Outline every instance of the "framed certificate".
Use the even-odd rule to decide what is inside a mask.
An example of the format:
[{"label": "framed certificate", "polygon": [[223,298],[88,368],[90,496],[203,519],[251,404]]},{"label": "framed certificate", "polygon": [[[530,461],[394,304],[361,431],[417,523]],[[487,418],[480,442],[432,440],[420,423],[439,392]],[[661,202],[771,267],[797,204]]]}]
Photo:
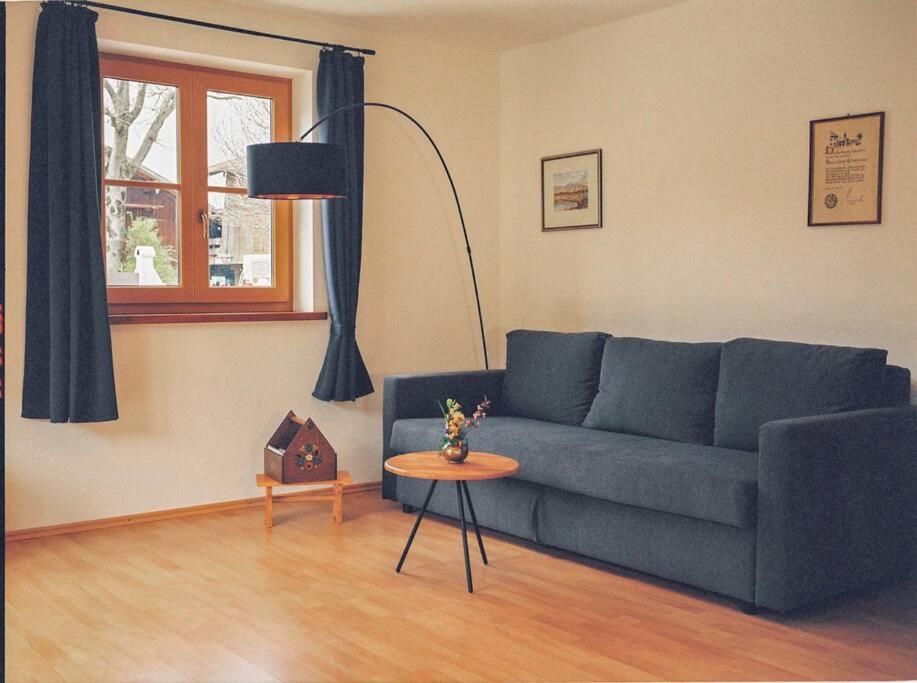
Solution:
[{"label": "framed certificate", "polygon": [[601,149],[587,151],[542,158],[542,230],[547,231],[602,227],[602,170]]},{"label": "framed certificate", "polygon": [[873,113],[832,118],[810,121],[808,220],[808,226],[871,224],[881,224],[884,122],[884,112]]}]

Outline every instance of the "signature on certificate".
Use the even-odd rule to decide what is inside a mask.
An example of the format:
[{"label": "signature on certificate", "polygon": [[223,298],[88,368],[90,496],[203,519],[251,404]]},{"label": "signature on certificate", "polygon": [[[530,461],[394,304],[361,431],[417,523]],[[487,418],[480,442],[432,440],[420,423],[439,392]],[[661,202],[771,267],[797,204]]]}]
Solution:
[{"label": "signature on certificate", "polygon": [[845,203],[849,205],[853,205],[865,202],[864,201],[864,196],[862,193],[858,196],[854,196],[853,193],[854,188],[848,188],[845,198]]}]

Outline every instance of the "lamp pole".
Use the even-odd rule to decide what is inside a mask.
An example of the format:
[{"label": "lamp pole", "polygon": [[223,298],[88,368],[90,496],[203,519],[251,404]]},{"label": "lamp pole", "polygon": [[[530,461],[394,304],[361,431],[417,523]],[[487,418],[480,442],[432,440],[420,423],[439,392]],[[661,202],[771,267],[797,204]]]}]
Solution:
[{"label": "lamp pole", "polygon": [[387,109],[396,112],[411,121],[424,135],[435,151],[447,176],[457,208],[467,253],[474,292],[481,338],[485,369],[489,369],[489,363],[484,324],[475,267],[473,257],[462,208],[459,197],[452,175],[438,146],[426,129],[411,115],[395,106],[379,102],[362,102],[343,106],[332,111],[321,118],[314,124],[298,139],[302,142],[311,133],[333,116],[346,111],[371,107]]}]

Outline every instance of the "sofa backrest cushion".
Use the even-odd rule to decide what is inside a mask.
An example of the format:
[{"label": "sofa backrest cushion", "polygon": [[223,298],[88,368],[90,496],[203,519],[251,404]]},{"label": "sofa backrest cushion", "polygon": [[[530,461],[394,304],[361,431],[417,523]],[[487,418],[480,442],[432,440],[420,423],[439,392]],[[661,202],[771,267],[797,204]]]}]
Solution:
[{"label": "sofa backrest cushion", "polygon": [[605,343],[598,393],[583,426],[590,428],[652,437],[674,441],[709,445],[713,443],[715,405],[722,343],[683,343],[634,338],[608,338]]},{"label": "sofa backrest cushion", "polygon": [[886,365],[884,375],[881,402],[882,407],[892,407],[910,404],[911,390],[911,373],[909,369],[892,365]]},{"label": "sofa backrest cushion", "polygon": [[716,406],[714,445],[757,452],[759,428],[772,420],[841,412],[880,406],[887,351],[878,349],[831,346],[741,338],[726,343],[722,350]]},{"label": "sofa backrest cushion", "polygon": [[580,426],[589,410],[597,391],[604,340],[608,335],[597,332],[567,333],[541,331],[515,330],[507,334],[507,359],[500,410],[501,415],[542,420],[562,424]]}]

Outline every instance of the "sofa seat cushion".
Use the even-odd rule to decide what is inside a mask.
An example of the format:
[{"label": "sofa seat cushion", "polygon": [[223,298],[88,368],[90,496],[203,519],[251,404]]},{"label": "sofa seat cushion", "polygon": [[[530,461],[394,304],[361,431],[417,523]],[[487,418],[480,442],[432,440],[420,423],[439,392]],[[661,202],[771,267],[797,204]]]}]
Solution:
[{"label": "sofa seat cushion", "polygon": [[776,420],[836,413],[876,407],[884,403],[882,395],[885,380],[887,350],[858,348],[741,338],[726,343],[721,351],[719,382],[716,403],[714,445],[757,452],[759,443],[759,430],[765,423]]},{"label": "sofa seat cushion", "polygon": [[[521,418],[490,417],[470,434],[469,442],[473,450],[503,454],[517,459],[521,466],[517,478],[534,483],[614,502],[745,528],[755,526],[757,483],[757,455],[753,453],[549,423]],[[393,426],[390,448],[399,453],[436,449],[443,424],[440,418],[397,420]]]},{"label": "sofa seat cushion", "polygon": [[515,330],[507,334],[507,356],[500,408],[500,415],[528,418],[569,425],[581,425],[588,412],[597,392],[604,342],[607,335],[597,332],[568,333],[522,330]]},{"label": "sofa seat cushion", "polygon": [[690,343],[619,337],[609,337],[605,343],[598,393],[584,422],[584,427],[684,442],[713,445],[714,413],[722,343]]}]

